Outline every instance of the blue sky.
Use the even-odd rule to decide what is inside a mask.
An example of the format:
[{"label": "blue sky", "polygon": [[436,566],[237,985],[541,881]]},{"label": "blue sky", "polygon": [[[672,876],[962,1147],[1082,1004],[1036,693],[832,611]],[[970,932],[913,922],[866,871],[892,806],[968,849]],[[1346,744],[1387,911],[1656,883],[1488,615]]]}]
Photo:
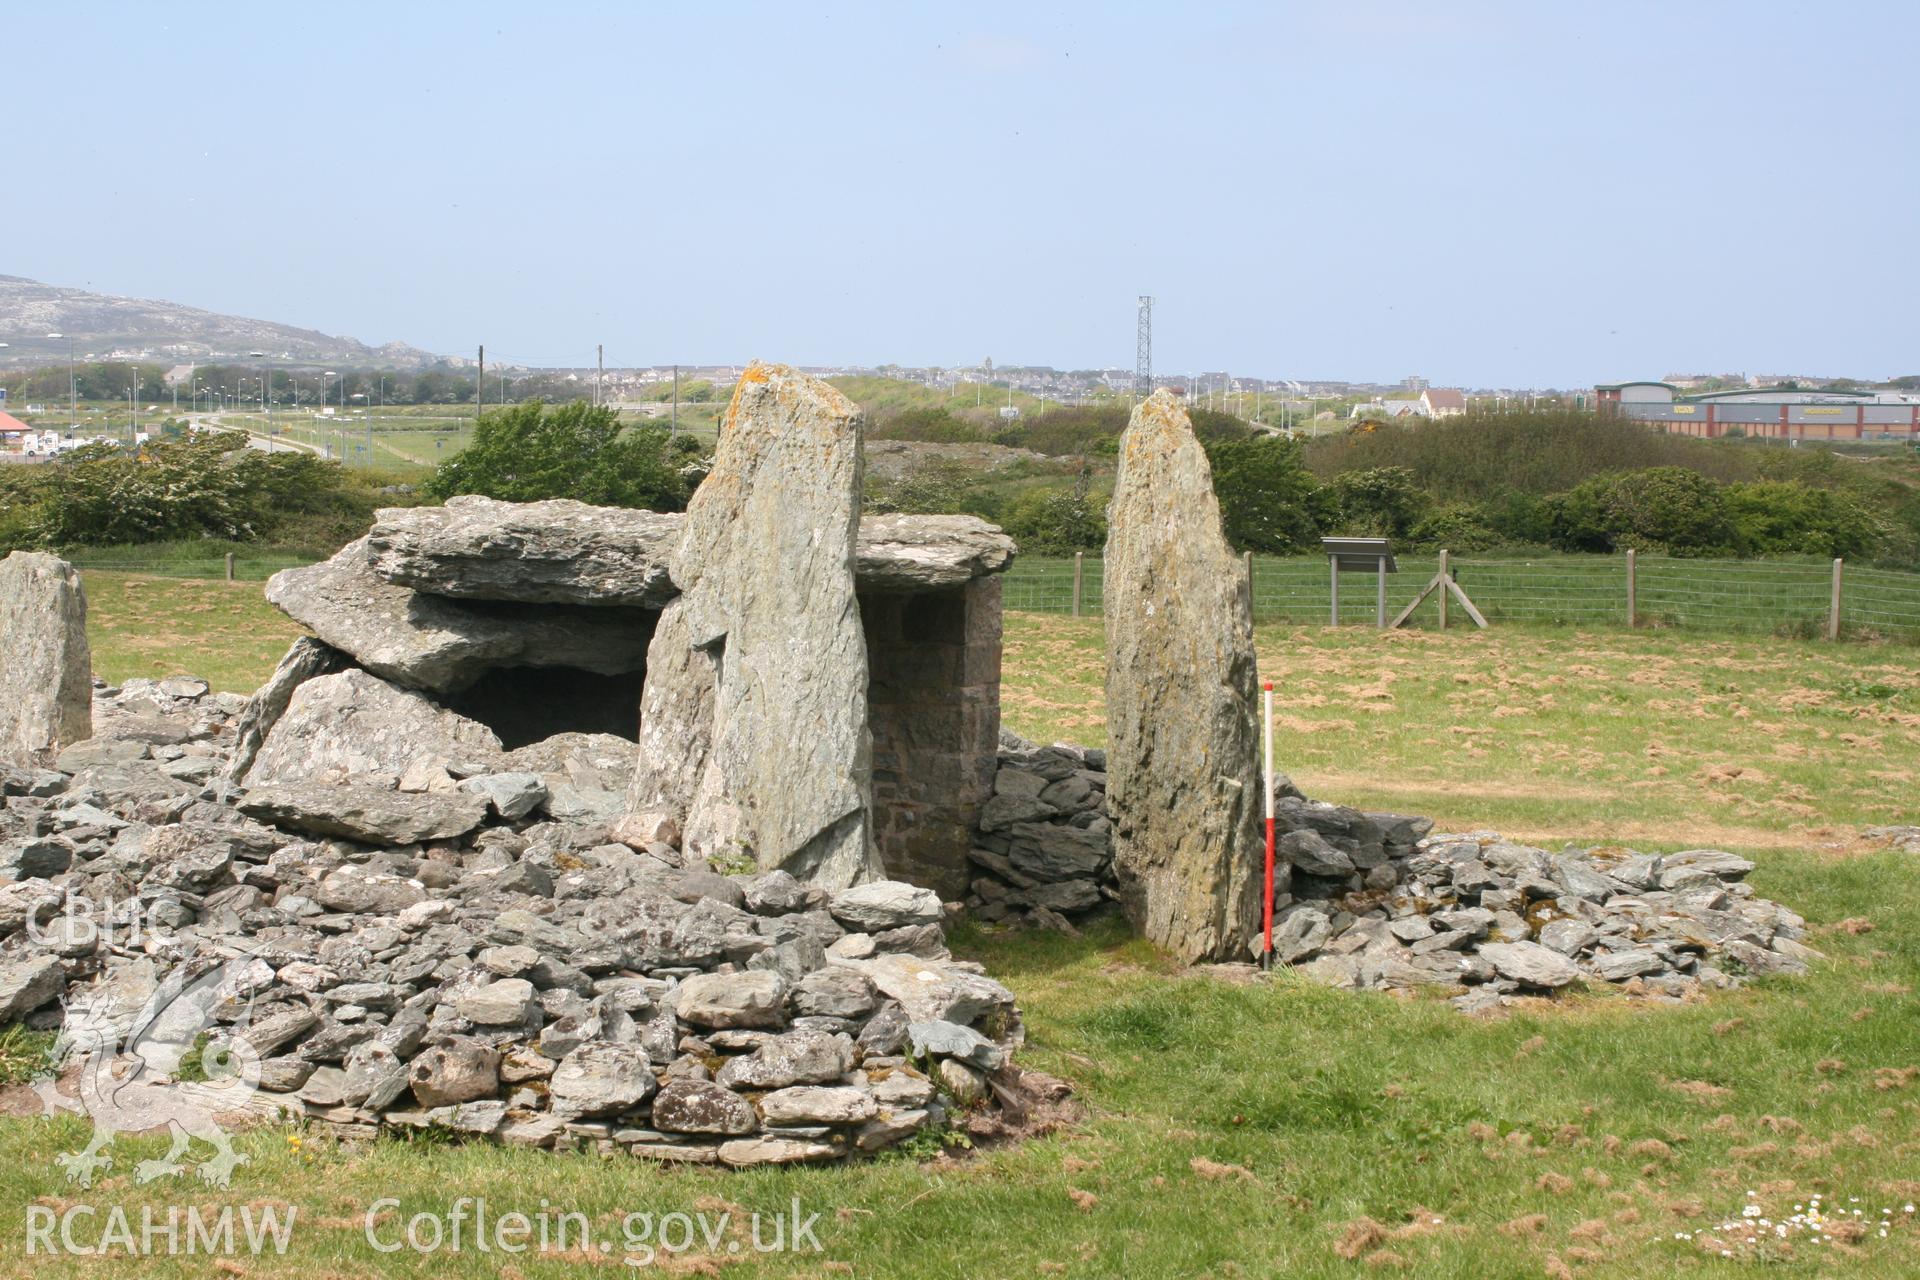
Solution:
[{"label": "blue sky", "polygon": [[1156,368],[1498,386],[1573,385],[1674,371],[1920,373],[1913,315],[1920,270],[1920,97],[1912,89],[1920,7],[1910,3],[1426,3],[1377,1],[1241,5],[532,5],[7,5],[0,73],[11,108],[1,129],[0,273],[181,302],[354,335],[531,363],[589,363],[599,341],[612,365],[777,358],[802,363],[1131,365],[1136,294],[1156,295]]}]

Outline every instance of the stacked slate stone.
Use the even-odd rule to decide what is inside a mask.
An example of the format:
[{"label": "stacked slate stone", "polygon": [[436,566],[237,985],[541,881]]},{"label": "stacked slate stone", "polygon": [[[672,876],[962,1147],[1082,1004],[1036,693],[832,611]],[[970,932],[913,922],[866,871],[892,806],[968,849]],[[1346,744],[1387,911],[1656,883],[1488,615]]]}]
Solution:
[{"label": "stacked slate stone", "polygon": [[[1803,944],[1805,920],[1779,904],[1758,897],[1744,881],[1754,863],[1718,849],[1653,855],[1622,848],[1570,849],[1557,854],[1503,840],[1497,833],[1432,834],[1432,820],[1312,801],[1277,774],[1275,960],[1329,984],[1352,989],[1455,989],[1455,1004],[1468,1013],[1500,1008],[1510,997],[1550,995],[1582,982],[1612,983],[1647,999],[1684,999],[1705,989],[1735,986],[1746,975],[1801,973],[1818,953]],[[986,807],[972,854],[977,872],[967,906],[981,919],[1070,929],[1117,895],[1107,844],[1102,753],[1063,744],[1041,747],[1004,733],[993,799]]]},{"label": "stacked slate stone", "polygon": [[1104,751],[1065,744],[1036,745],[1002,730],[992,795],[984,805],[968,857],[976,869],[968,906],[976,917],[989,921],[1016,921],[1072,932],[1068,916],[1080,916],[1117,897],[1112,867],[1111,825],[1105,811],[1106,780]]},{"label": "stacked slate stone", "polygon": [[1920,853],[1920,826],[1904,825],[1891,825],[1866,828],[1861,833],[1865,840],[1884,843],[1903,852]]},{"label": "stacked slate stone", "polygon": [[1738,983],[1743,975],[1802,973],[1817,953],[1802,943],[1805,920],[1781,905],[1758,897],[1744,880],[1755,864],[1728,852],[1702,849],[1663,855],[1618,848],[1569,849],[1557,854],[1504,840],[1496,833],[1434,834],[1399,849],[1374,837],[1414,831],[1382,822],[1383,816],[1294,801],[1281,808],[1301,824],[1281,842],[1294,859],[1291,897],[1277,910],[1276,956],[1333,985],[1358,988],[1460,988],[1454,1003],[1468,1013],[1498,1008],[1511,996],[1552,994],[1582,981],[1619,984],[1635,995],[1676,1000]]},{"label": "stacked slate stone", "polygon": [[[828,893],[780,871],[724,876],[681,856],[671,829],[634,830],[578,801],[632,770],[634,745],[567,738],[507,755],[412,716],[420,707],[336,709],[327,681],[351,708],[361,672],[308,679],[275,727],[284,742],[312,742],[310,716],[332,717],[343,782],[239,788],[226,777],[247,702],[183,678],[96,690],[93,739],[62,749],[50,768],[0,767],[0,1022],[56,1029],[75,1050],[124,1051],[113,1037],[191,980],[212,982],[205,1061],[253,1063],[263,1101],[359,1136],[386,1126],[434,1126],[500,1141],[738,1166],[833,1159],[886,1147],[1019,1081],[1007,1057],[1023,1038],[1011,992],[945,949],[942,904],[932,891],[885,880]],[[409,732],[442,748],[407,779],[356,780],[345,772],[351,751],[402,748]],[[277,768],[271,741],[254,768]]]}]

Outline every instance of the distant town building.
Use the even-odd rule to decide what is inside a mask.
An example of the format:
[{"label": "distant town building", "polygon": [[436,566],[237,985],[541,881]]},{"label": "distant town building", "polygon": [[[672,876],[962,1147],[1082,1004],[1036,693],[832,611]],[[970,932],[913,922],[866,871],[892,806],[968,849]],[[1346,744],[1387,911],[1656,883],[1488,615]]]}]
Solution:
[{"label": "distant town building", "polygon": [[1430,385],[1427,378],[1417,375],[1409,375],[1402,379],[1400,385],[1405,390],[1415,392],[1421,392],[1427,389]]},{"label": "distant town building", "polygon": [[1669,431],[1711,439],[1733,433],[1758,438],[1831,440],[1920,439],[1920,395],[1895,391],[1849,391],[1768,386],[1683,395],[1669,382],[1631,381],[1595,385],[1595,409],[1661,425]]},{"label": "distant town building", "polygon": [[1427,416],[1426,405],[1419,399],[1396,398],[1392,399],[1377,399],[1370,402],[1357,404],[1348,412],[1351,419],[1395,419]]},{"label": "distant town building", "polygon": [[1348,415],[1354,419],[1444,418],[1464,414],[1467,406],[1464,393],[1459,389],[1427,387],[1417,398],[1377,398],[1370,402],[1355,405]]}]

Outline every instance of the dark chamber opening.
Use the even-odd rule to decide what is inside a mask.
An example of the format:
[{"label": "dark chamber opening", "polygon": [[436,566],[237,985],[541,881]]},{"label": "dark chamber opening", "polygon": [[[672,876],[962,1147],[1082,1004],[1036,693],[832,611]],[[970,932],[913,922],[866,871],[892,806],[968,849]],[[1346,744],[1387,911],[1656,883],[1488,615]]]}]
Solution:
[{"label": "dark chamber opening", "polygon": [[492,670],[466,689],[442,700],[448,709],[491,727],[510,751],[564,732],[606,733],[637,742],[644,670],[608,676],[569,667],[509,667]]}]

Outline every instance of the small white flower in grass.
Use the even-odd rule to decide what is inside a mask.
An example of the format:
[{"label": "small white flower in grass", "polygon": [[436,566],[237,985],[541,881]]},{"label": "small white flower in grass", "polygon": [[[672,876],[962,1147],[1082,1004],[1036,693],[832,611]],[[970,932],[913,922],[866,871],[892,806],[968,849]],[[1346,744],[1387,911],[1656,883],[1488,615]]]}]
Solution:
[{"label": "small white flower in grass", "polygon": [[1915,1212],[1915,1205],[1911,1203],[1907,1203],[1903,1208],[1903,1212],[1910,1214]]}]

